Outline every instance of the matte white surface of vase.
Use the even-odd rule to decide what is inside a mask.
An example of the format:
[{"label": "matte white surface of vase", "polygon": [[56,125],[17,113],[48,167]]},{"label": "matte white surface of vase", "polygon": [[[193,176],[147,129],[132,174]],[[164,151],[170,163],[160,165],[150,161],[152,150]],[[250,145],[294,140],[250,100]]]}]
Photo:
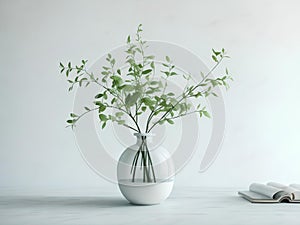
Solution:
[{"label": "matte white surface of vase", "polygon": [[[143,205],[147,205],[158,204],[167,199],[172,191],[174,182],[174,165],[171,157],[169,153],[166,149],[161,146],[155,148],[151,148],[153,145],[150,144],[152,140],[152,134],[144,134],[138,133],[134,135],[138,138],[136,144],[129,147],[124,151],[120,157],[118,164],[117,173],[119,188],[121,192],[126,199],[133,204]],[[132,165],[136,154],[141,145],[142,137],[146,138],[149,149],[149,153],[151,157],[155,179],[151,179],[151,181],[145,181],[143,174],[143,168],[140,163],[141,157],[137,164],[135,176],[134,181],[133,178]]]}]

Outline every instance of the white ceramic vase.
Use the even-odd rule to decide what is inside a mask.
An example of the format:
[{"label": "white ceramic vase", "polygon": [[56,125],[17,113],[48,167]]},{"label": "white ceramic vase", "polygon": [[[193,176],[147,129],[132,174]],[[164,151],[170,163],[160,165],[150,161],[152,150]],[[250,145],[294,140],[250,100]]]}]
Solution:
[{"label": "white ceramic vase", "polygon": [[117,173],[119,188],[124,197],[132,204],[143,205],[147,205],[158,204],[165,200],[170,194],[172,190],[174,182],[174,164],[168,151],[161,146],[151,149],[151,143],[153,135],[142,133],[136,133],[137,143],[129,147],[124,151],[120,157],[118,164]]}]

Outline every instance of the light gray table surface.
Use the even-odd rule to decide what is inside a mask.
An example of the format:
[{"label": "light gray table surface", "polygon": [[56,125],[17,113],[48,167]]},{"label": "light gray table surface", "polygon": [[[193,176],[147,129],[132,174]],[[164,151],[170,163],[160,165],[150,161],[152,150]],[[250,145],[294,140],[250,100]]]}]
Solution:
[{"label": "light gray table surface", "polygon": [[218,188],[184,187],[175,187],[170,197],[163,203],[159,205],[147,206],[135,206],[130,204],[122,197],[117,188],[113,186],[112,188],[89,188],[66,190],[31,191],[21,190],[0,189],[0,224],[7,225],[17,224],[24,225],[40,225],[47,224],[51,225],[70,224],[104,225],[117,224],[143,225],[176,224],[200,224],[245,225],[252,224],[271,225],[282,224],[291,225],[295,224],[300,225],[300,204],[290,204],[286,203],[276,204],[252,204],[241,198],[237,194],[238,189],[230,188]]}]

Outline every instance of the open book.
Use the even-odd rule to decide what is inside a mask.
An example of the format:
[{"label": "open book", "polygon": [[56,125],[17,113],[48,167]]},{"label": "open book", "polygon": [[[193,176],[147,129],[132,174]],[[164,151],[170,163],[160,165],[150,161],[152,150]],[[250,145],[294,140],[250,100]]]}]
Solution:
[{"label": "open book", "polygon": [[270,182],[265,185],[265,184],[254,183],[250,185],[249,190],[250,191],[241,191],[237,193],[242,196],[244,198],[253,203],[278,203],[283,202],[300,203],[300,184],[292,184],[288,186],[273,182]]}]

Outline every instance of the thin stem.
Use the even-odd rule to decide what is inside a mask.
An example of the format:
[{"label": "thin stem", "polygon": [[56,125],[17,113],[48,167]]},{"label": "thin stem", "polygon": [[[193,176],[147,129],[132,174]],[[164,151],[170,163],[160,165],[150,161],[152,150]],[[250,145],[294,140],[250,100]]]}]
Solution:
[{"label": "thin stem", "polygon": [[156,179],[154,170],[152,161],[148,147],[146,145],[146,149],[149,161],[152,172],[154,182],[156,183]]},{"label": "thin stem", "polygon": [[126,124],[123,124],[123,126],[133,130],[137,132],[140,132],[138,130]]},{"label": "thin stem", "polygon": [[83,113],[79,116],[76,118],[76,122],[80,119],[85,115],[90,112],[97,110],[99,110],[99,107],[95,107],[97,108],[90,109],[90,110]]},{"label": "thin stem", "polygon": [[[76,119],[76,122],[74,123],[76,123],[85,115],[93,111],[98,110],[99,110],[99,107],[98,107],[91,109],[83,113],[74,119]],[[125,127],[133,130],[137,132],[140,132],[140,130],[136,129],[131,126],[127,124],[121,124]],[[112,106],[108,106],[108,105],[105,107],[111,108],[118,109],[116,110],[122,111],[128,115],[128,113],[124,110],[123,109]]]},{"label": "thin stem", "polygon": [[[189,94],[185,95],[183,95],[174,105],[161,116],[159,120],[154,123],[150,128],[150,129],[145,132],[150,132],[154,127],[168,115],[180,102],[187,98]],[[196,86],[192,88],[189,92],[192,92],[200,86],[206,79],[218,66],[221,62],[224,57],[223,55],[218,62],[215,65],[203,78]]]},{"label": "thin stem", "polygon": [[97,84],[103,88],[115,97],[119,99],[122,104],[125,105],[124,101],[123,100],[120,95],[113,91],[113,90],[98,82],[97,79],[94,78],[93,74],[88,72],[86,69],[82,69],[81,71],[83,71],[90,77],[91,81]]},{"label": "thin stem", "polygon": [[131,172],[129,173],[132,173],[134,168],[134,166],[132,165],[134,165],[136,161],[139,156],[139,152],[138,150],[136,154],[135,154],[131,168]]},{"label": "thin stem", "polygon": [[138,124],[135,120],[131,113],[129,113],[125,110],[121,108],[116,107],[114,106],[106,105],[106,107],[111,108],[113,108],[123,112],[131,118],[134,122],[137,128],[138,129],[133,128],[128,125],[126,125],[127,127],[132,129],[140,133],[140,129]]},{"label": "thin stem", "polygon": [[142,137],[143,141],[143,145],[142,154],[143,163],[144,164],[143,166],[145,176],[146,174],[147,182],[151,182],[150,174],[149,173],[147,163],[147,146],[146,137]]},{"label": "thin stem", "polygon": [[133,170],[132,182],[136,181],[135,180],[135,176],[137,164],[139,156],[141,151],[142,145],[141,145],[138,150],[136,154],[136,157],[134,159],[131,170]]},{"label": "thin stem", "polygon": [[149,115],[148,119],[147,120],[145,132],[146,134],[147,132],[148,131],[150,122],[153,116],[155,111],[153,109]]},{"label": "thin stem", "polygon": [[142,171],[143,177],[143,182],[152,182],[150,171],[152,172],[154,182],[156,182],[156,180],[153,166],[149,151],[147,144],[146,137],[141,137],[142,139],[141,145],[140,145],[138,150],[134,157],[132,164],[130,173],[132,173],[132,182],[135,182],[136,171],[138,163],[139,157],[141,154],[140,168],[144,170]]},{"label": "thin stem", "polygon": [[200,110],[196,110],[194,111],[182,114],[172,117],[166,118],[166,120],[169,119],[176,119],[177,118],[186,116],[197,112],[200,112]]},{"label": "thin stem", "polygon": [[137,122],[134,118],[131,113],[128,114],[129,116],[134,122],[137,128],[139,133],[141,133],[141,130]]},{"label": "thin stem", "polygon": [[[125,106],[126,105],[123,100],[119,95],[109,88],[105,86],[100,83],[95,79],[94,78],[93,74],[89,73],[86,69],[81,70],[83,71],[89,76],[91,80],[102,87],[114,96],[119,99],[121,103]],[[112,106],[108,106],[107,104],[107,107],[115,108],[124,112],[132,119],[135,124],[137,128],[138,129],[133,129],[136,131],[141,132],[140,128],[137,122],[133,116],[132,116],[131,112],[129,112],[126,110]]]}]

